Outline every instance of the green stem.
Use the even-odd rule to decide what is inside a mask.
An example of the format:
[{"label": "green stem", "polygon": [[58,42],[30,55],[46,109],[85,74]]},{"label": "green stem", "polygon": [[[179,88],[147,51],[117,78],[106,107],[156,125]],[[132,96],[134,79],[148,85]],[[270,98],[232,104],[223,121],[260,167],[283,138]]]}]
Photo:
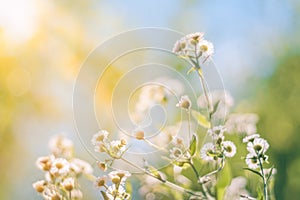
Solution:
[{"label": "green stem", "polygon": [[200,176],[194,165],[191,160],[187,163],[190,165],[194,172],[197,177],[197,180],[201,179],[200,178]]},{"label": "green stem", "polygon": [[191,111],[189,108],[188,113],[188,120],[189,134],[189,140],[190,142],[192,137],[191,134],[191,113],[190,115]]},{"label": "green stem", "polygon": [[257,153],[258,158],[259,162],[259,164],[260,168],[263,181],[263,185],[264,189],[263,188],[264,192],[264,199],[267,200],[269,199],[268,195],[268,191],[267,182],[264,172],[263,166],[260,158],[260,155]]},{"label": "green stem", "polygon": [[152,147],[158,150],[163,150],[161,151],[169,152],[167,150],[158,146],[150,141],[146,139],[144,139],[145,142]]},{"label": "green stem", "polygon": [[202,196],[200,195],[195,192],[184,188],[180,186],[166,180],[164,180],[156,176],[149,172],[137,165],[123,158],[120,159],[122,160],[128,164],[138,169],[144,173],[158,180],[162,183],[180,192],[181,192],[196,196]]},{"label": "green stem", "polygon": [[224,168],[225,164],[225,158],[222,158],[221,163],[222,164],[218,167],[219,168],[215,170],[203,176],[203,177],[207,177],[215,174],[219,172]]},{"label": "green stem", "polygon": [[205,96],[206,101],[207,101],[209,116],[209,121],[211,121],[211,113],[213,109],[212,108],[211,101],[210,103],[209,97],[208,90],[206,86],[204,77],[202,73],[202,70],[199,66],[196,71],[197,71],[197,74],[200,80],[201,85]]}]

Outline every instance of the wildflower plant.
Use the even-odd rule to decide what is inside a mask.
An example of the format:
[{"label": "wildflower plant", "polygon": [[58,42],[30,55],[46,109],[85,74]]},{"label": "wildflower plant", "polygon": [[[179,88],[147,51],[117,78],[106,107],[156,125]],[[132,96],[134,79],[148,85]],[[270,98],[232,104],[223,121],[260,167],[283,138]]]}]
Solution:
[{"label": "wildflower plant", "polygon": [[[267,151],[270,146],[266,140],[262,138],[257,133],[256,124],[259,118],[254,114],[242,114],[236,113],[228,114],[233,104],[233,98],[225,91],[214,91],[210,92],[205,77],[204,69],[212,59],[214,48],[213,44],[205,39],[203,33],[199,32],[185,35],[175,43],[172,53],[190,64],[186,71],[189,76],[194,72],[200,81],[199,86],[202,91],[195,103],[189,95],[183,93],[175,80],[167,79],[170,87],[166,88],[159,84],[146,85],[139,94],[132,116],[135,124],[143,123],[150,108],[158,104],[164,106],[172,101],[172,92],[180,95],[172,108],[182,111],[188,118],[158,129],[158,139],[148,137],[147,132],[143,126],[139,126],[126,135],[135,141],[130,143],[126,138],[112,139],[114,135],[105,129],[101,129],[89,139],[96,154],[105,156],[97,159],[97,168],[101,169],[102,176],[92,175],[93,170],[89,164],[74,157],[72,142],[66,139],[58,138],[50,141],[51,155],[39,158],[37,162],[38,168],[45,172],[45,179],[34,183],[33,187],[46,199],[82,199],[82,195],[77,178],[83,174],[87,175],[101,195],[103,199],[122,200],[134,198],[131,192],[131,178],[140,182],[142,186],[136,191],[143,199],[205,199],[209,200],[220,199],[230,200],[235,199],[261,199],[268,200],[273,199],[272,192],[272,180],[276,170],[272,167],[265,168],[269,165]],[[236,147],[245,147],[241,152],[249,152],[244,155],[245,165],[240,174],[249,172],[260,177],[262,186],[255,198],[252,193],[247,190],[247,179],[241,176],[231,177],[231,161],[240,150]],[[153,166],[145,156],[133,162],[130,158],[130,151],[135,143],[141,144],[157,152],[162,152],[154,159],[167,161],[167,165],[161,168]],[[131,170],[116,169],[116,163],[120,164]],[[182,124],[186,125],[187,129],[180,129]],[[181,136],[178,132],[184,132]]]},{"label": "wildflower plant", "polygon": [[92,166],[85,161],[78,158],[74,157],[74,146],[72,141],[68,139],[61,135],[59,135],[52,138],[49,143],[50,151],[50,155],[46,156],[39,157],[36,162],[37,168],[44,172],[44,179],[38,181],[33,184],[33,188],[45,199],[60,200],[83,199],[83,195],[78,181],[79,177],[84,176],[88,178],[92,177],[93,170]]}]

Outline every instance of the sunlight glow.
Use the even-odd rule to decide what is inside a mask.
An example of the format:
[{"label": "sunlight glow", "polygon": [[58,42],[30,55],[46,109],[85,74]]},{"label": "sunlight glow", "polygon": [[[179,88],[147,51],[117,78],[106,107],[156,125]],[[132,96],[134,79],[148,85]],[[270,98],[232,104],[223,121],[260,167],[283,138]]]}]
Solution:
[{"label": "sunlight glow", "polygon": [[9,1],[2,1],[0,8],[0,29],[5,38],[10,41],[17,43],[22,42],[28,39],[32,36],[35,31],[37,20],[37,15],[36,0],[29,0],[25,1],[21,0],[11,0]]}]

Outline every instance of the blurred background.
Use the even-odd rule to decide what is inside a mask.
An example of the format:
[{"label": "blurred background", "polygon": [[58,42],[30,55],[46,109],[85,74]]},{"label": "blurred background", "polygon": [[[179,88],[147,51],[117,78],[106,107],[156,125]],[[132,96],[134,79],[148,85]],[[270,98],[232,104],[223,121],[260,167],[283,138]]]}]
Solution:
[{"label": "blurred background", "polygon": [[[61,0],[26,0],[28,1],[13,0],[9,1],[1,1],[0,12],[0,180],[0,199],[41,199],[32,188],[31,184],[43,176],[34,165],[36,157],[48,154],[48,140],[54,135],[62,132],[75,142],[78,157],[94,162],[76,137],[73,119],[72,104],[72,96],[74,83],[81,64],[91,51],[100,43],[112,36],[129,29],[143,27],[155,27],[170,28],[185,33],[200,31],[205,32],[206,39],[214,43],[215,51],[214,60],[224,79],[225,88],[235,97],[236,106],[235,112],[255,112],[259,115],[258,132],[269,141],[271,147],[269,152],[271,159],[278,171],[275,186],[276,199],[294,199],[300,196],[300,111],[299,107],[300,97],[300,2],[296,0],[277,1],[271,0],[233,1],[180,1],[176,0],[156,1],[115,1],[81,0],[77,1]],[[96,194],[91,183],[83,183],[84,191],[91,195],[85,199],[96,199]]]}]

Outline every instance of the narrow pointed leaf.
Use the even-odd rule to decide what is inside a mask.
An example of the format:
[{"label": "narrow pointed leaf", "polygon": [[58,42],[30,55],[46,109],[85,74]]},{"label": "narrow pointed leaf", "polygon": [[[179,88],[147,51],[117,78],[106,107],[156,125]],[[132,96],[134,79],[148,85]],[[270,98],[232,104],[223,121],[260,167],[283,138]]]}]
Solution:
[{"label": "narrow pointed leaf", "polygon": [[267,183],[269,180],[272,176],[274,168],[274,167],[273,165],[267,177]]},{"label": "narrow pointed leaf", "polygon": [[197,69],[193,67],[189,69],[187,73],[188,76],[191,72],[192,72],[196,70]]},{"label": "narrow pointed leaf", "polygon": [[197,142],[197,138],[195,134],[194,134],[190,143],[189,150],[189,151],[192,157],[193,155],[194,157],[194,155],[196,152]]},{"label": "narrow pointed leaf", "polygon": [[164,182],[165,181],[162,177],[158,170],[153,167],[150,166],[149,169],[150,173],[158,179]]},{"label": "narrow pointed leaf", "polygon": [[210,123],[206,118],[205,116],[198,112],[194,110],[192,110],[192,115],[194,118],[198,123],[200,125],[205,128],[210,128]]},{"label": "narrow pointed leaf", "polygon": [[250,171],[256,174],[262,178],[264,177],[259,173],[259,172],[249,168],[244,168],[242,169]]},{"label": "narrow pointed leaf", "polygon": [[220,104],[221,100],[218,100],[213,106],[213,112],[212,110],[211,115],[215,113],[217,110]]}]

